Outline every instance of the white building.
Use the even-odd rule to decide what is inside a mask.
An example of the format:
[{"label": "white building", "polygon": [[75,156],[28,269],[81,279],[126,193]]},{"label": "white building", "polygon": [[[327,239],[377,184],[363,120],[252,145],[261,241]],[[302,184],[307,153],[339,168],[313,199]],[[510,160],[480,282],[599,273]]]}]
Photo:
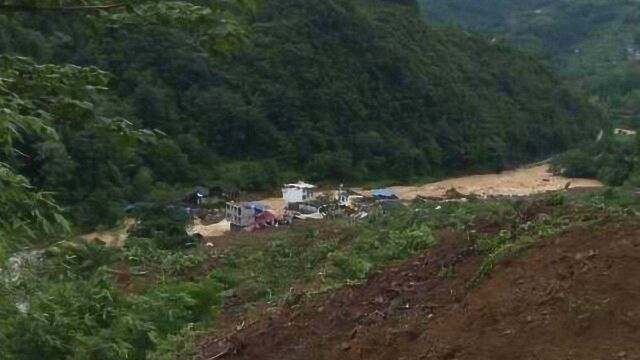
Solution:
[{"label": "white building", "polygon": [[257,212],[256,207],[249,204],[243,203],[228,202],[226,205],[226,220],[231,223],[231,228],[242,228],[247,227],[252,224],[255,218]]},{"label": "white building", "polygon": [[315,192],[317,188],[315,185],[308,184],[301,181],[300,182],[291,184],[286,184],[282,189],[282,193],[284,202],[286,206],[291,203],[295,203],[306,202],[314,200],[316,196]]}]

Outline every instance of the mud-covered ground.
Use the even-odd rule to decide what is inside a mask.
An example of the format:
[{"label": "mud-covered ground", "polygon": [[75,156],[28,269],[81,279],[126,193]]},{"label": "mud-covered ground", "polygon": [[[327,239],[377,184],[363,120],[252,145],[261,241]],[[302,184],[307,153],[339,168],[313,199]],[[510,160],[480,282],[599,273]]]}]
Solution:
[{"label": "mud-covered ground", "polygon": [[[316,359],[494,359],[640,359],[640,226],[635,217],[621,217],[600,223],[570,227],[559,235],[542,240],[524,252],[503,261],[485,278],[474,284],[472,280],[477,273],[481,258],[465,232],[440,232],[440,245],[417,257],[394,264],[371,275],[364,285],[344,287],[332,293],[312,297],[268,313],[237,331],[207,339],[201,345],[201,359],[311,360]],[[478,224],[478,231],[498,231],[485,224]]]},{"label": "mud-covered ground", "polygon": [[[525,196],[560,190],[567,188],[597,188],[603,186],[599,181],[590,179],[569,178],[552,174],[549,169],[549,165],[540,165],[536,166],[528,166],[495,174],[473,175],[447,179],[433,183],[409,186],[397,186],[390,188],[401,200],[410,201],[418,197],[446,199],[451,188],[461,195],[473,195],[481,197],[508,196]],[[213,238],[222,236],[228,233],[229,225],[225,220],[219,223],[205,226],[198,224],[188,231],[199,233],[206,237]],[[279,215],[284,214],[284,200],[280,197],[266,197],[258,200]],[[333,196],[335,190],[326,190],[324,195]],[[362,189],[354,189],[363,194],[369,192]]]}]

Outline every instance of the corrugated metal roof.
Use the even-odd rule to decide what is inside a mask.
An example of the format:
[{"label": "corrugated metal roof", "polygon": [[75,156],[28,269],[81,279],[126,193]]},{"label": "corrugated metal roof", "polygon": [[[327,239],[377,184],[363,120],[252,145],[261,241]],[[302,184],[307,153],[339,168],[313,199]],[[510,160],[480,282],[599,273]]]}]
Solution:
[{"label": "corrugated metal roof", "polygon": [[315,189],[316,187],[315,185],[309,184],[302,181],[296,182],[298,183],[285,184],[284,187],[291,188],[310,189]]}]

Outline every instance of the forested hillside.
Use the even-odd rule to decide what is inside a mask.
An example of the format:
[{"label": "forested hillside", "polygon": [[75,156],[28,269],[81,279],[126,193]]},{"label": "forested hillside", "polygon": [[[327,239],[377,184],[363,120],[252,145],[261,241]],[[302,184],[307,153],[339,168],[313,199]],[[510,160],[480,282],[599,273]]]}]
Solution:
[{"label": "forested hillside", "polygon": [[[373,179],[409,180],[418,176],[438,176],[456,171],[491,170],[548,156],[596,135],[601,126],[599,113],[580,95],[568,88],[544,65],[503,45],[464,32],[426,25],[408,1],[361,2],[353,0],[268,0],[253,11],[232,9],[243,25],[241,37],[227,39],[213,50],[199,27],[177,21],[112,21],[85,14],[22,12],[0,17],[0,48],[5,54],[31,57],[34,64],[73,64],[107,71],[93,93],[77,94],[72,103],[54,108],[65,121],[50,123],[60,135],[54,139],[32,134],[18,141],[19,155],[2,159],[39,189],[49,191],[78,217],[78,223],[91,226],[121,219],[125,203],[146,200],[156,190],[176,186],[230,182],[251,190],[279,185],[282,181],[303,177],[313,180],[358,181]],[[116,119],[131,130],[145,129],[153,139],[128,143],[105,133],[92,122],[103,118]],[[22,77],[32,70],[15,69],[10,61],[3,71]],[[45,94],[26,92],[22,95],[40,102]]]},{"label": "forested hillside", "polygon": [[[268,189],[299,178],[323,181],[409,180],[463,171],[487,171],[541,158],[595,138],[603,125],[602,115],[584,96],[568,87],[550,69],[530,57],[484,37],[426,25],[412,1],[302,0],[204,0],[191,3],[166,0],[125,0],[118,2],[95,0],[0,0],[0,358],[10,360],[56,359],[143,360],[183,360],[197,353],[200,339],[225,326],[222,308],[238,314],[301,301],[294,287],[314,282],[324,291],[363,280],[373,270],[398,259],[410,257],[436,243],[436,234],[460,231],[492,261],[522,246],[518,241],[543,234],[556,222],[548,216],[533,224],[524,214],[530,206],[521,201],[488,204],[486,219],[512,218],[497,238],[470,238],[475,228],[468,228],[485,205],[482,201],[451,202],[373,212],[361,222],[354,217],[321,220],[263,231],[263,235],[241,231],[216,244],[184,230],[196,221],[181,201],[194,186],[233,183],[246,190]],[[125,208],[133,209],[113,244],[82,233],[105,229],[126,219]],[[248,325],[228,318],[227,327],[238,331]],[[206,358],[219,359],[236,348]],[[450,272],[437,261],[441,276]],[[217,221],[212,210],[205,220]],[[572,223],[565,215],[558,224]],[[561,196],[547,200],[562,204]]]},{"label": "forested hillside", "polygon": [[422,13],[429,19],[462,26],[498,39],[508,39],[511,43],[550,60],[557,70],[588,90],[590,94],[597,96],[611,109],[611,119],[636,127],[640,124],[640,94],[637,89],[640,82],[640,33],[638,29],[640,10],[636,1],[630,0],[562,0],[558,1],[540,0],[420,0]]}]

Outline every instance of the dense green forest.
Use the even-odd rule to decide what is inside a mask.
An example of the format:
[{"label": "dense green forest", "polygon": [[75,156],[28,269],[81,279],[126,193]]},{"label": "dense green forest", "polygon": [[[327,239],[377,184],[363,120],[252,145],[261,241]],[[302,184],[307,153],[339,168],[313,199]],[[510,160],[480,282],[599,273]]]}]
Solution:
[{"label": "dense green forest", "polygon": [[555,157],[552,161],[552,169],[555,173],[572,177],[596,178],[609,186],[623,186],[636,187],[640,186],[640,140],[639,136],[617,135],[596,142],[590,143],[568,151]]},{"label": "dense green forest", "polygon": [[[264,189],[300,177],[316,180],[357,181],[382,178],[408,181],[416,177],[439,176],[456,171],[493,170],[547,156],[596,135],[601,126],[599,111],[538,61],[508,47],[462,31],[432,27],[418,17],[412,2],[388,2],[271,0],[254,9],[227,9],[238,18],[241,35],[226,40],[212,50],[200,26],[178,22],[148,22],[94,18],[85,14],[21,13],[0,17],[0,49],[4,54],[30,57],[35,64],[69,64],[100,69],[105,79],[96,90],[73,99],[78,109],[55,108],[74,121],[51,124],[59,134],[55,140],[32,134],[15,144],[21,154],[3,160],[38,188],[49,192],[75,215],[77,223],[88,227],[121,219],[125,203],[156,197],[174,186],[232,182],[246,189]],[[112,118],[132,129],[148,129],[155,138],[123,144],[85,121]],[[25,96],[37,97],[47,95],[27,92]]]},{"label": "dense green forest", "polygon": [[[357,225],[336,220],[329,238],[319,242],[319,228],[303,224],[256,246],[225,252],[199,245],[185,233],[187,215],[166,205],[175,193],[192,186],[231,182],[247,190],[265,189],[299,177],[323,181],[358,181],[386,179],[401,181],[462,171],[487,171],[545,157],[594,138],[605,124],[598,108],[537,60],[507,46],[462,31],[431,26],[421,19],[412,1],[302,0],[230,1],[205,0],[194,2],[127,0],[121,3],[63,0],[0,1],[0,358],[9,360],[54,359],[139,359],[172,360],[191,353],[198,337],[211,329],[223,299],[242,294],[248,308],[256,302],[296,301],[288,290],[297,281],[311,281],[316,274],[326,274],[325,289],[363,279],[370,270],[434,245],[432,232],[468,222],[483,205],[450,203],[436,216],[424,205]],[[77,232],[122,221],[128,203],[145,203],[122,249],[74,237]]]},{"label": "dense green forest", "polygon": [[640,83],[640,33],[638,26],[640,19],[640,9],[636,1],[629,0],[425,0],[420,0],[422,13],[428,18],[436,21],[454,24],[482,33],[499,41],[507,40],[528,52],[549,60],[558,71],[609,106],[611,119],[625,126],[640,127],[640,94],[638,90]]}]

